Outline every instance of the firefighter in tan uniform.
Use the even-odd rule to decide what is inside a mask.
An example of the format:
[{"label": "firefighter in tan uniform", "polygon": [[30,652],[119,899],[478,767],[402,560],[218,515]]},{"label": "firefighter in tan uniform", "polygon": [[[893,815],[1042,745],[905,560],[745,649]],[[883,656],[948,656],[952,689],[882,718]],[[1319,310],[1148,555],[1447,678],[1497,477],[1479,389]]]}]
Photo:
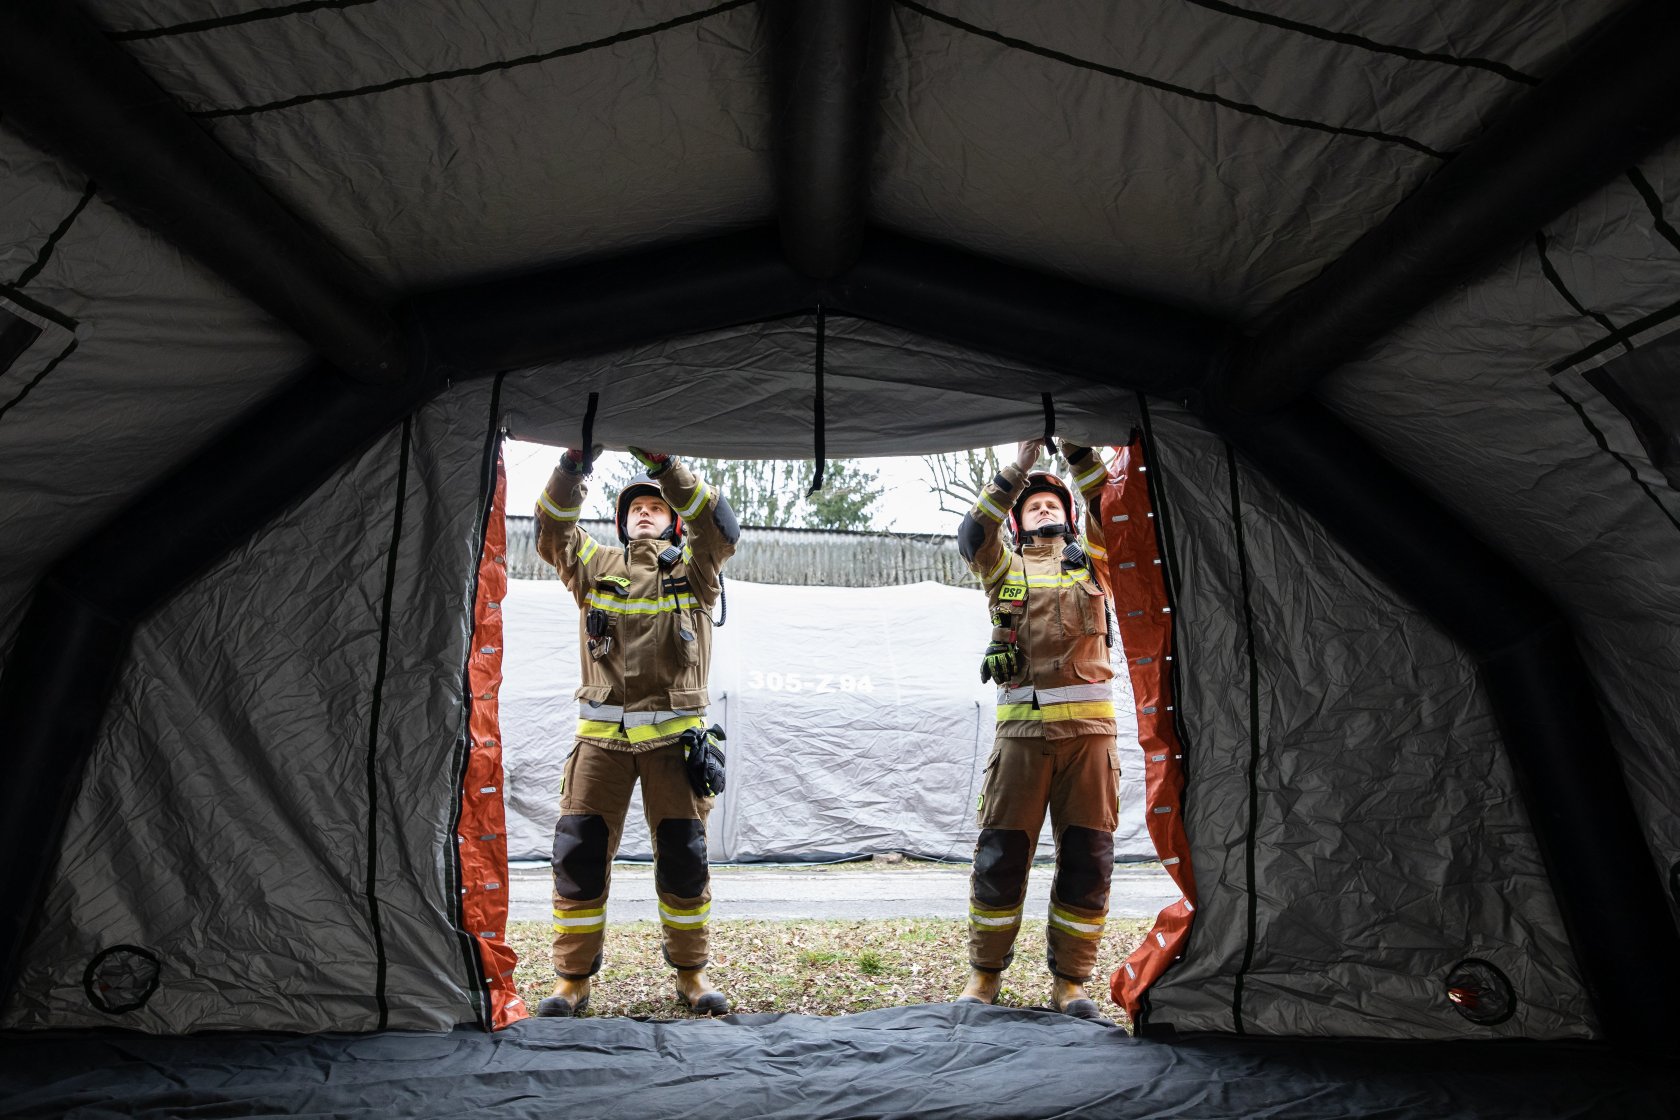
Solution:
[{"label": "firefighter in tan uniform", "polygon": [[600,969],[610,873],[634,785],[640,779],[654,858],[664,957],[676,969],[677,997],[694,1011],[725,1014],[728,1000],[706,980],[709,882],[705,825],[715,792],[722,790],[721,756],[705,726],[713,608],[721,593],[721,568],[740,538],[735,516],[724,498],[673,458],[631,448],[648,471],[629,482],[618,496],[616,522],[622,548],[601,547],[577,524],[587,491],[582,452],[567,450],[538,501],[537,552],[555,567],[580,606],[582,679],[576,745],[565,766],[553,851],[553,963],[559,979],[553,994],[539,1003],[539,1015],[570,1016],[587,1006],[591,977]]},{"label": "firefighter in tan uniform", "polygon": [[[1043,441],[1029,441],[985,489],[959,530],[959,550],[985,587],[995,629],[981,671],[998,685],[995,746],[987,764],[978,811],[979,834],[972,873],[969,948],[972,976],[959,1001],[993,1003],[1020,927],[1029,868],[1048,807],[1056,843],[1056,868],[1048,912],[1047,959],[1052,976],[1051,1006],[1073,1016],[1107,1021],[1086,993],[1106,915],[1118,813],[1119,771],[1110,659],[1114,631],[1099,505],[1107,470],[1099,453],[1063,443],[1072,476],[1087,504],[1081,532],[1073,496],[1063,481],[1046,471],[1030,470],[1042,451]],[[1001,529],[1009,519],[1015,548],[1007,548]]]}]

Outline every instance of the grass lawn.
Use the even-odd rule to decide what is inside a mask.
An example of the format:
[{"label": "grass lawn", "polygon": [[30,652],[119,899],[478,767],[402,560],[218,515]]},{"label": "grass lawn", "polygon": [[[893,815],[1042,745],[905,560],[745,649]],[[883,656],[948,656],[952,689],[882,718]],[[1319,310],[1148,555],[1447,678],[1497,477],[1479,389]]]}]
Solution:
[{"label": "grass lawn", "polygon": [[[966,921],[943,919],[899,919],[870,921],[714,921],[710,926],[711,976],[738,1012],[786,1012],[832,1015],[907,1004],[949,1001],[959,994],[967,978]],[[673,995],[673,974],[660,955],[660,926],[653,921],[608,925],[602,971],[595,977],[588,1014],[668,1018],[689,1016]],[[1044,965],[1044,920],[1026,920],[1017,943],[1015,964],[1007,971],[998,1004],[1012,1006],[1046,1006],[1050,976]],[[507,936],[521,958],[515,978],[520,994],[532,1008],[552,990],[554,979],[549,955],[550,929],[545,922],[511,922]],[[1108,976],[1140,941],[1152,923],[1148,919],[1109,919],[1089,992],[1107,1014],[1126,1026],[1124,1015],[1108,998]]]}]

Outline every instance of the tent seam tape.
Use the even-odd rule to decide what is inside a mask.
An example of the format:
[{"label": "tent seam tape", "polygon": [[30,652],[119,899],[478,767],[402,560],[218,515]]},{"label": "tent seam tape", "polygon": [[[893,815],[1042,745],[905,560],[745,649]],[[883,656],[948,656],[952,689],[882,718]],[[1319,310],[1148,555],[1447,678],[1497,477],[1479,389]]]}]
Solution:
[{"label": "tent seam tape", "polygon": [[[1606,313],[1588,309],[1569,289],[1550,260],[1544,230],[1535,230],[1535,242],[1543,275],[1560,296],[1582,317],[1594,319],[1612,338],[1619,336],[1619,329]],[[1621,343],[1630,353],[1634,348],[1623,338]]]},{"label": "tent seam tape", "polygon": [[1256,105],[1177,85],[1130,71],[1070,55],[973,24],[927,7],[916,0],[894,0],[897,4],[935,21],[1018,50],[1072,66],[1131,81],[1145,87],[1186,97],[1278,123],[1315,131],[1375,140],[1403,146],[1442,161],[1451,159],[1454,153],[1437,149],[1405,135],[1338,125],[1280,114]]},{"label": "tent seam tape", "polygon": [[299,95],[275,101],[223,108],[190,110],[187,115],[201,119],[212,119],[249,116],[318,102],[350,99],[412,86],[506,71],[621,44],[705,19],[749,4],[755,0],[725,0],[711,7],[654,24],[544,52],[468,67],[425,73],[364,86]]},{"label": "tent seam tape", "polygon": [[400,547],[412,435],[412,418],[405,418],[402,427],[391,540],[388,548],[383,599],[381,611],[379,649],[372,691],[366,770],[368,814],[367,847],[367,899],[376,954],[375,993],[379,1016],[377,1030],[388,1028],[389,1008],[386,990],[388,963],[384,945],[377,890],[378,862],[378,741],[383,689],[388,665],[390,631],[397,563]]},{"label": "tent seam tape", "polygon": [[1233,530],[1242,595],[1248,660],[1250,743],[1248,816],[1245,841],[1245,861],[1247,908],[1247,935],[1243,958],[1233,984],[1233,1028],[1236,1034],[1246,1034],[1242,1007],[1246,976],[1252,965],[1257,934],[1257,895],[1255,882],[1259,792],[1258,785],[1258,769],[1260,752],[1258,667],[1247,555],[1241,521],[1240,491],[1235,450],[1228,442],[1226,452],[1232,507]]},{"label": "tent seam tape", "polygon": [[1640,476],[1636,467],[1631,461],[1611,447],[1603,431],[1594,423],[1582,404],[1565,391],[1555,380],[1548,381],[1548,387],[1572,408],[1600,449],[1620,463],[1630,476],[1673,527],[1680,533],[1680,521],[1666,506],[1647,482]]},{"label": "tent seam tape", "polygon": [[196,33],[249,23],[262,22],[315,11],[357,7],[379,2],[379,0],[306,0],[299,3],[273,8],[261,8],[225,16],[184,22],[165,26],[108,32],[106,37],[115,42],[141,41]]},{"label": "tent seam tape", "polygon": [[57,246],[91,201],[98,185],[90,179],[76,205],[51,233],[37,254],[36,259],[13,283],[14,288],[21,289],[38,276],[51,259]]},{"label": "tent seam tape", "polygon": [[0,406],[0,419],[3,419],[7,412],[20,403],[79,346],[79,341],[73,338],[63,350],[37,374],[10,400]]}]

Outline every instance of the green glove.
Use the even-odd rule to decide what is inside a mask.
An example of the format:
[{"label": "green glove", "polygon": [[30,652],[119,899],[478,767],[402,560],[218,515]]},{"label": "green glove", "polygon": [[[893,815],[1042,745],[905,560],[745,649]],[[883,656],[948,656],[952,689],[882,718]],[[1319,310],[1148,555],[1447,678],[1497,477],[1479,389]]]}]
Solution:
[{"label": "green glove", "polygon": [[1001,685],[1014,678],[1019,670],[1019,648],[1015,643],[993,642],[987,648],[983,656],[981,672],[981,682],[991,680]]},{"label": "green glove", "polygon": [[656,477],[667,468],[670,462],[670,456],[663,453],[648,451],[632,446],[627,446],[626,451],[640,462],[650,477]]}]

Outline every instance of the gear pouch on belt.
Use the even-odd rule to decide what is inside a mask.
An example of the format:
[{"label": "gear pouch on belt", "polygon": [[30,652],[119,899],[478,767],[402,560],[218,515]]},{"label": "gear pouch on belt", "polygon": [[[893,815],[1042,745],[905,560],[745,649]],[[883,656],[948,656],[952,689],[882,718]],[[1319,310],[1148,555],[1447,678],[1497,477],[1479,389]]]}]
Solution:
[{"label": "gear pouch on belt", "polygon": [[715,724],[705,730],[691,728],[683,732],[680,740],[684,746],[686,773],[691,787],[698,797],[712,797],[721,794],[725,787],[725,756],[718,744],[727,739],[720,726]]}]

